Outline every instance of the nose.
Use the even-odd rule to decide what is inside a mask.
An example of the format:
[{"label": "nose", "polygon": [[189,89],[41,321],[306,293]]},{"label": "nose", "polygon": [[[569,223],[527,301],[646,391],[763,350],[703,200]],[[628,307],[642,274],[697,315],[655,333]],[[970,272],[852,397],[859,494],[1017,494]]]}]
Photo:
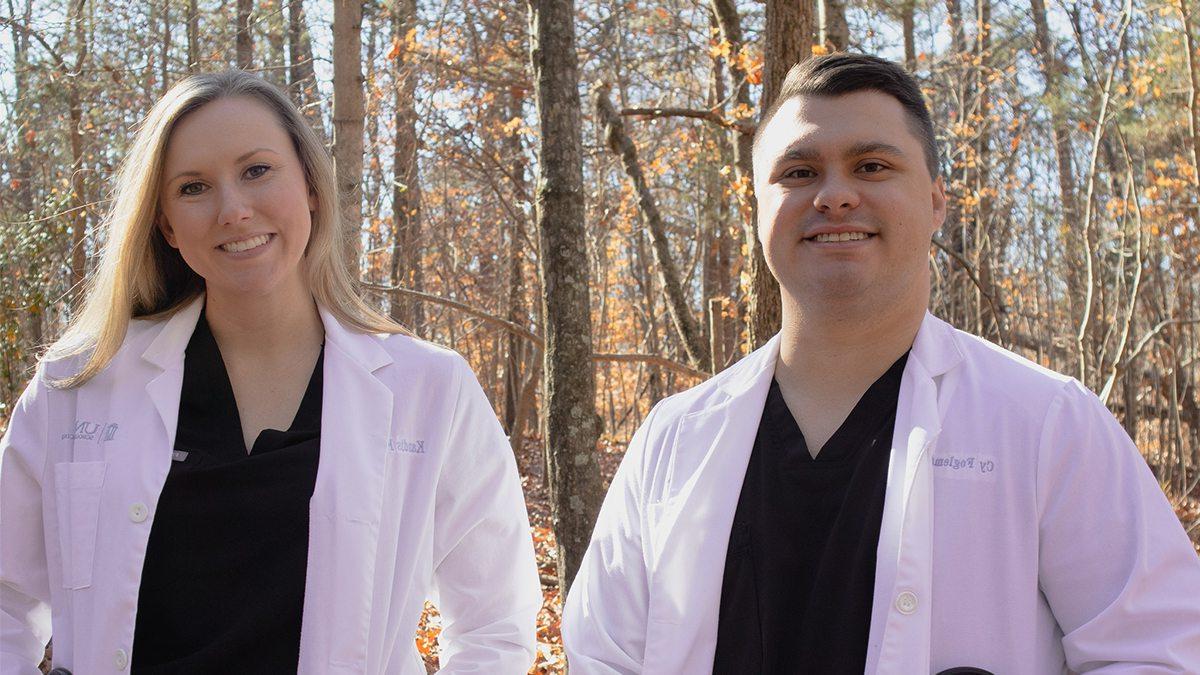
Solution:
[{"label": "nose", "polygon": [[237,185],[226,185],[219,188],[220,206],[218,217],[220,225],[233,225],[250,219],[252,212],[248,198]]},{"label": "nose", "polygon": [[860,196],[851,178],[831,173],[826,175],[813,198],[813,206],[820,212],[829,216],[841,215],[854,209],[859,205]]}]

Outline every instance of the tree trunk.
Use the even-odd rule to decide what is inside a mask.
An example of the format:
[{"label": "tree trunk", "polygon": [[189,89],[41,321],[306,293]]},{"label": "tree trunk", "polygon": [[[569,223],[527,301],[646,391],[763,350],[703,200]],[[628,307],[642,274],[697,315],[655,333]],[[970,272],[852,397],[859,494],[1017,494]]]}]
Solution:
[{"label": "tree trunk", "polygon": [[[781,305],[778,285],[767,267],[757,232],[757,202],[753,192],[752,131],[731,130],[736,185],[735,190],[744,207],[743,235],[747,258],[744,265],[747,283],[743,296],[747,299],[748,347],[752,349],[762,345],[779,330]],[[723,39],[731,45],[731,53],[736,54],[745,47],[740,21],[734,0],[710,0]],[[729,59],[727,63],[734,90],[735,108],[748,111],[752,107],[749,87],[750,73],[746,72],[739,59]]]},{"label": "tree trunk", "polygon": [[550,479],[551,515],[558,546],[558,566],[561,594],[567,594],[588,544],[603,495],[596,453],[597,431],[594,370],[591,361],[590,269],[587,256],[582,161],[581,117],[573,0],[526,0],[529,10],[531,58],[540,126],[539,165],[536,198],[541,255],[545,346],[546,464]]},{"label": "tree trunk", "polygon": [[610,87],[602,84],[594,89],[596,121],[601,126],[610,150],[620,156],[626,173],[632,182],[638,195],[640,212],[650,234],[659,278],[666,296],[668,311],[682,342],[690,362],[694,367],[711,372],[711,365],[703,331],[690,308],[679,272],[667,237],[665,224],[638,160],[636,147],[626,132],[621,118],[608,98]]},{"label": "tree trunk", "polygon": [[[1073,165],[1073,150],[1071,136],[1071,125],[1065,104],[1057,99],[1062,95],[1061,80],[1067,72],[1067,68],[1058,55],[1058,49],[1051,36],[1044,0],[1031,0],[1035,39],[1044,82],[1044,91],[1046,102],[1050,109],[1052,130],[1057,164],[1057,177],[1060,194],[1061,219],[1058,235],[1065,236],[1079,226],[1076,180]],[[1067,296],[1076,300],[1068,303],[1072,310],[1072,323],[1077,324],[1082,314],[1078,299],[1085,297],[1079,272],[1083,265],[1075,247],[1064,247],[1067,258],[1066,270]]]},{"label": "tree trunk", "polygon": [[915,0],[903,0],[901,13],[905,59],[905,67],[911,73],[916,71],[917,65],[917,59],[915,47]]},{"label": "tree trunk", "polygon": [[795,65],[811,56],[813,21],[811,0],[766,0],[766,22],[764,40],[763,89],[759,107],[764,113],[774,101],[789,70]]},{"label": "tree trunk", "polygon": [[819,22],[819,43],[831,52],[842,51],[847,49],[849,41],[849,31],[846,16],[846,9],[845,0],[818,0]]},{"label": "tree trunk", "polygon": [[[418,142],[416,124],[415,95],[417,68],[412,52],[416,27],[417,9],[415,0],[394,0],[392,15],[394,95],[394,123],[396,134],[393,159],[394,175],[392,195],[392,209],[394,222],[392,260],[392,280],[394,284],[422,291],[421,238],[421,190],[418,167]],[[423,304],[419,301],[400,302],[394,295],[391,305],[391,317],[420,334],[424,327]]]},{"label": "tree trunk", "polygon": [[82,298],[83,283],[86,273],[86,262],[87,202],[85,178],[85,157],[83,119],[82,88],[84,79],[81,75],[89,54],[89,43],[86,30],[86,0],[77,0],[73,5],[73,19],[77,52],[74,74],[68,85],[68,101],[70,125],[70,143],[72,158],[72,201],[74,208],[71,218],[71,288],[74,299]]},{"label": "tree trunk", "polygon": [[160,48],[160,95],[165,95],[170,83],[169,56],[171,45],[171,25],[172,21],[171,12],[171,0],[163,0],[163,5],[162,26]]},{"label": "tree trunk", "polygon": [[254,56],[253,51],[252,27],[253,15],[253,0],[237,0],[236,64],[239,69],[249,69],[253,67]]},{"label": "tree trunk", "polygon": [[[528,387],[526,379],[522,375],[528,349],[526,342],[510,330],[507,335],[505,375],[505,428],[514,440],[514,449],[518,448],[524,428],[526,402],[532,398],[522,396]],[[508,243],[507,319],[516,325],[526,325],[529,319],[524,296],[524,281],[522,269],[522,232],[525,226],[524,220],[514,220],[510,232]],[[510,163],[510,174],[513,185],[513,201],[519,204],[528,202],[528,191],[525,153],[519,129],[513,129],[504,139],[504,151]],[[522,118],[524,114],[523,105],[526,95],[524,87],[509,87],[507,101],[507,115],[509,119]],[[523,217],[525,211],[518,208],[517,213]]]},{"label": "tree trunk", "polygon": [[359,269],[362,202],[364,100],[361,54],[362,3],[350,0],[335,0],[333,26],[333,121],[334,131],[333,154],[344,234],[345,254],[355,275]]},{"label": "tree trunk", "polygon": [[198,66],[200,58],[199,41],[199,15],[198,0],[189,0],[187,23],[187,67],[189,73],[194,73],[199,71]]},{"label": "tree trunk", "polygon": [[293,101],[302,111],[313,129],[323,138],[325,133],[319,105],[311,42],[302,0],[289,0],[288,5],[289,88]]}]

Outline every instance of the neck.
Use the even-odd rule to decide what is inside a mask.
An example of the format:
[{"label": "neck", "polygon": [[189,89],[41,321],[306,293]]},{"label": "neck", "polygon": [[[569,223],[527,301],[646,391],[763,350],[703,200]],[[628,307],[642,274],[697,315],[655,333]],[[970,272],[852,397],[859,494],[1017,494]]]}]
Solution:
[{"label": "neck", "polygon": [[267,357],[283,355],[298,347],[307,348],[320,343],[324,334],[323,325],[313,297],[304,286],[298,285],[267,296],[241,295],[233,297],[228,294],[210,293],[206,296],[206,317],[212,332],[223,352],[228,349]]},{"label": "neck", "polygon": [[780,352],[776,367],[776,377],[783,386],[832,393],[842,390],[861,394],[911,347],[924,316],[925,303],[910,303],[893,307],[891,311],[864,316],[803,310],[784,295]]}]

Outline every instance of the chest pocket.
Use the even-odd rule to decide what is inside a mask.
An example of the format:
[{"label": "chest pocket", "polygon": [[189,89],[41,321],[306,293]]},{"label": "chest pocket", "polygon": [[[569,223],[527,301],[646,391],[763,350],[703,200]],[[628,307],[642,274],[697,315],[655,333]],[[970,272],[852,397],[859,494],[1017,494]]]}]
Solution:
[{"label": "chest pocket", "polygon": [[108,462],[100,461],[85,462],[67,462],[55,464],[56,506],[62,566],[63,587],[69,589],[83,589],[92,584],[93,562],[97,537],[101,494]]}]

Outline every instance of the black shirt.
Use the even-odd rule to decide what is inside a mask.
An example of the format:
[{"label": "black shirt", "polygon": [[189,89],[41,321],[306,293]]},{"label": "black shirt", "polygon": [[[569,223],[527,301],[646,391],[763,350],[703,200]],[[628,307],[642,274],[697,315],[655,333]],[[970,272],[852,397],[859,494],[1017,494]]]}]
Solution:
[{"label": "black shirt", "polygon": [[187,346],[173,462],[156,507],[144,563],[136,617],[132,670],[137,673],[295,672],[298,666],[300,629],[307,562],[309,504],[317,474],[322,398],[322,350],[292,425],[287,431],[263,430],[247,454],[232,388],[216,342],[203,314]]},{"label": "black shirt", "polygon": [[775,381],[771,385],[735,513],[723,577],[714,673],[862,673],[865,666],[873,596],[876,554],[901,377],[907,353],[868,389],[840,427],[814,459]]}]

